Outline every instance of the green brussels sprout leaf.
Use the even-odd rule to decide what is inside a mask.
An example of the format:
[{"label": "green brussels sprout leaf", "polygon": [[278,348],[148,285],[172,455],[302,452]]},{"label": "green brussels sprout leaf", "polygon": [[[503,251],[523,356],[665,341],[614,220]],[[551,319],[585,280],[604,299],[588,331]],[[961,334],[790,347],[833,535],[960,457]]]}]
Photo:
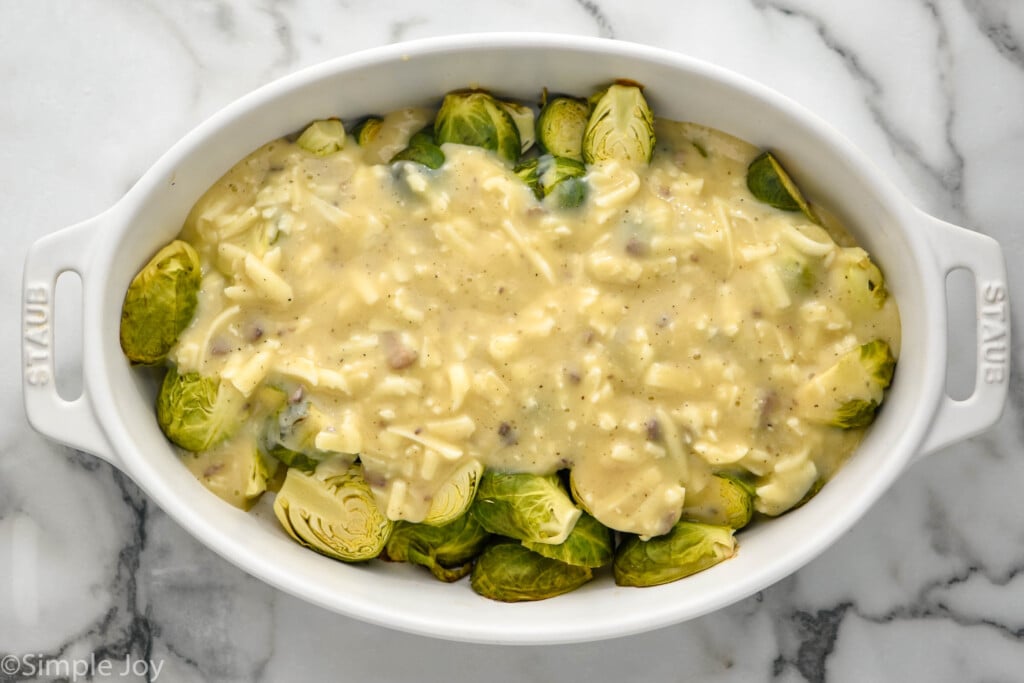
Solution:
[{"label": "green brussels sprout leaf", "polygon": [[473,561],[486,545],[491,535],[468,513],[442,526],[397,522],[384,550],[383,558],[392,561],[407,562],[425,567],[439,580],[449,582],[455,581],[471,573]]},{"label": "green brussels sprout leaf", "polygon": [[681,519],[721,526],[726,526],[736,530],[743,528],[750,522],[754,511],[754,491],[752,486],[738,477],[727,474],[718,474],[711,477],[705,487],[696,493],[687,492]]},{"label": "green brussels sprout leaf", "polygon": [[175,367],[171,367],[166,374],[157,398],[157,420],[163,432],[172,442],[188,451],[201,452],[229,438],[237,432],[248,416],[245,397],[229,383],[223,382],[217,377],[204,377],[194,372],[180,375]]},{"label": "green brussels sprout leaf", "polygon": [[818,218],[794,182],[771,152],[765,151],[751,162],[747,171],[747,187],[757,200],[784,211],[800,211],[813,222],[818,223]]},{"label": "green brussels sprout leaf", "polygon": [[436,170],[444,164],[445,158],[444,153],[436,143],[432,130],[428,127],[416,133],[411,137],[407,146],[392,157],[390,162],[403,161],[409,161],[421,164],[431,169]]},{"label": "green brussels sprout leaf", "polygon": [[521,146],[520,153],[525,153],[533,146],[536,140],[535,135],[535,115],[534,110],[530,107],[519,103],[506,101],[499,101],[499,103],[509,115],[515,123],[520,137]]},{"label": "green brussels sprout leaf", "polygon": [[289,449],[280,445],[275,445],[268,450],[268,455],[274,458],[288,467],[293,467],[305,472],[310,473],[314,471],[323,458],[311,456],[306,454]]},{"label": "green brussels sprout leaf", "polygon": [[250,434],[244,432],[206,451],[183,453],[182,458],[186,466],[205,487],[223,500],[242,510],[248,510],[267,489],[267,482],[276,467],[266,461],[259,451],[256,438]]},{"label": "green brussels sprout leaf", "polygon": [[302,132],[296,141],[297,145],[304,150],[316,156],[326,156],[338,152],[344,148],[346,135],[342,122],[337,119],[316,120]]},{"label": "green brussels sprout leaf", "polygon": [[372,143],[379,135],[382,129],[383,119],[376,116],[368,116],[356,123],[352,130],[352,134],[358,144],[362,147]]},{"label": "green brussels sprout leaf", "polygon": [[331,473],[322,479],[317,473],[309,474],[294,468],[289,469],[284,483],[274,502],[274,511],[285,531],[300,544],[327,556],[347,562],[365,561],[376,557],[383,549],[392,531],[393,524],[380,510],[369,487],[363,479],[361,467],[357,464],[340,473]]},{"label": "green brussels sprout leaf", "polygon": [[586,172],[585,166],[580,162],[567,158],[545,155],[535,159],[523,161],[514,169],[515,174],[531,187],[539,200],[550,196],[549,202],[558,208],[573,208],[580,205],[586,198],[587,186],[583,177]]},{"label": "green brussels sprout leaf", "polygon": [[532,159],[521,160],[514,169],[514,173],[528,186],[532,189],[537,199],[542,199],[544,195],[539,184],[538,168],[539,164],[538,158],[530,158]]},{"label": "green brussels sprout leaf", "polygon": [[672,582],[708,568],[734,555],[736,546],[732,528],[693,522],[681,521],[676,523],[669,533],[643,541],[638,537],[632,536],[623,541],[617,550],[613,565],[613,573],[616,584],[622,586],[653,586]]},{"label": "green brussels sprout leaf", "polygon": [[504,542],[487,547],[477,560],[471,575],[471,586],[475,592],[490,599],[505,602],[534,601],[557,596],[575,590],[592,579],[591,568],[570,565],[540,555],[518,544]]},{"label": "green brussels sprout leaf", "polygon": [[855,312],[862,311],[875,311],[882,308],[888,296],[883,275],[864,250],[859,248],[842,249],[830,268],[831,284],[832,289],[837,292],[840,300]]},{"label": "green brussels sprout leaf", "polygon": [[465,516],[474,499],[480,479],[484,470],[483,465],[478,460],[469,460],[451,475],[447,481],[434,495],[423,523],[430,525],[445,525],[457,519]]},{"label": "green brussels sprout leaf", "polygon": [[175,240],[160,250],[133,279],[126,293],[122,308],[120,326],[120,341],[122,349],[132,363],[154,365],[163,362],[185,328],[189,325],[196,310],[202,274],[199,257],[194,248],[184,241]]},{"label": "green brussels sprout leaf", "polygon": [[811,378],[797,392],[798,411],[801,416],[811,421],[846,429],[866,427],[874,420],[877,409],[883,401],[884,391],[890,385],[896,362],[887,343],[881,340],[874,340],[842,355],[833,366]]},{"label": "green brussels sprout leaf", "polygon": [[612,160],[634,165],[648,164],[651,160],[656,140],[653,115],[639,85],[616,83],[594,97],[592,110],[584,134],[582,148],[584,161],[589,164]]},{"label": "green brussels sprout leaf", "polygon": [[583,138],[590,115],[590,107],[586,100],[563,96],[559,96],[548,100],[540,112],[536,126],[538,142],[544,151],[552,155],[579,161],[583,161]]},{"label": "green brussels sprout leaf", "polygon": [[502,105],[490,95],[484,92],[456,92],[446,95],[435,120],[434,131],[437,144],[454,143],[476,146],[496,152],[499,156],[512,164],[518,159],[521,149],[521,142],[518,127],[513,119]]},{"label": "green brussels sprout leaf", "polygon": [[557,560],[570,565],[597,568],[610,564],[614,555],[614,533],[591,516],[583,513],[565,541],[556,545],[526,541],[521,542],[525,547],[545,557]]},{"label": "green brussels sprout leaf", "polygon": [[524,473],[505,473],[489,471],[482,476],[471,512],[488,532],[523,540],[557,545],[565,541],[582,513],[574,504],[559,482],[557,475],[544,476]]}]

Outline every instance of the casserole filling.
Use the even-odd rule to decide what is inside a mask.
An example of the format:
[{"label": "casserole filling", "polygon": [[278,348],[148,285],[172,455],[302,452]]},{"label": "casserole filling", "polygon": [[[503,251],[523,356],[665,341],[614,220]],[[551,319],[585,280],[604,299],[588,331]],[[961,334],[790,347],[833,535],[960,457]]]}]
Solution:
[{"label": "casserole filling", "polygon": [[[899,314],[875,266],[837,221],[818,208],[785,212],[754,198],[747,171],[761,151],[716,129],[657,119],[649,164],[617,156],[586,162],[579,205],[562,209],[551,194],[541,200],[506,158],[480,146],[442,142],[442,165],[390,160],[435,116],[431,110],[402,110],[377,122],[373,138],[357,134],[330,145],[332,130],[308,131],[297,141],[273,140],[237,164],[195,204],[180,235],[197,252],[202,275],[194,315],[167,356],[177,375],[214,378],[252,418],[238,431],[185,460],[201,480],[244,507],[278,462],[321,478],[357,467],[384,519],[417,523],[438,521],[439,500],[483,472],[561,475],[576,505],[609,529],[647,539],[670,533],[682,519],[713,521],[720,517],[722,474],[744,483],[758,512],[775,516],[806,500],[856,448],[889,380],[875,384],[873,372],[890,373],[899,347]],[[233,451],[241,441],[261,454],[228,489],[219,483],[238,461]],[[237,482],[256,482],[248,493]]]}]

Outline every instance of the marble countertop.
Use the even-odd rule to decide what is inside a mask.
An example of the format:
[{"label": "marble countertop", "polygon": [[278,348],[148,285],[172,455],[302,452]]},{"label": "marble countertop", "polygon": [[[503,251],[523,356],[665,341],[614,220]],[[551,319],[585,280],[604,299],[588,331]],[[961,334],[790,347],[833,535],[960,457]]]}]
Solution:
[{"label": "marble countertop", "polygon": [[[654,0],[334,1],[207,2],[8,0],[0,5],[0,71],[6,92],[0,104],[0,186],[5,187],[0,231],[16,266],[2,272],[2,304],[10,323],[0,331],[7,353],[0,358],[0,402],[7,417],[0,430],[0,680],[78,678],[184,681],[412,680],[607,681],[1021,681],[1024,677],[1024,391],[1017,371],[1003,420],[986,434],[946,449],[913,466],[847,535],[804,569],[745,601],[688,623],[613,641],[565,646],[510,648],[450,643],[372,627],[313,607],[254,580],[198,544],[121,474],[96,458],[51,444],[28,427],[22,406],[18,343],[20,264],[29,245],[40,237],[98,213],[116,202],[165,149],[207,116],[257,85],[330,57],[401,40],[469,31],[532,30],[601,36],[652,44],[718,63],[777,89],[825,118],[868,153],[894,184],[923,210],[1000,239],[1007,254],[1016,316],[1021,320],[1024,292],[1015,266],[1024,256],[1019,223],[1024,212],[1019,163],[1024,162],[1024,4],[1015,0],[723,0],[716,2]],[[62,329],[57,350],[74,357],[75,335]]]}]

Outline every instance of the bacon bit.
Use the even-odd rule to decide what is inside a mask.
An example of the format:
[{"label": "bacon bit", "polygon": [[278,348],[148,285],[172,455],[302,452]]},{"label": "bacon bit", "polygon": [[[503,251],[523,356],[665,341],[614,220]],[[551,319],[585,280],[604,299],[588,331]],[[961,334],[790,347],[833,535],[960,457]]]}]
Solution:
[{"label": "bacon bit", "polygon": [[223,356],[231,350],[231,343],[222,337],[217,337],[210,342],[209,353],[214,356]]},{"label": "bacon bit", "polygon": [[264,330],[260,324],[252,324],[245,330],[245,339],[250,342],[255,342],[261,339],[264,334]]},{"label": "bacon bit", "polygon": [[410,348],[401,342],[397,334],[393,332],[386,332],[381,335],[381,339],[388,365],[393,369],[403,369],[415,363],[418,358],[418,352]]},{"label": "bacon bit", "polygon": [[778,403],[778,395],[773,391],[767,391],[756,401],[760,412],[759,427],[762,429],[771,429],[773,426],[772,419],[772,415]]},{"label": "bacon bit", "polygon": [[639,257],[646,256],[649,252],[649,245],[645,242],[644,242],[634,237],[628,240],[625,246],[626,253],[632,256]]},{"label": "bacon bit", "polygon": [[648,441],[657,442],[662,440],[662,432],[660,422],[655,418],[651,418],[645,423],[646,435]]},{"label": "bacon bit", "polygon": [[224,463],[217,463],[219,464],[212,465],[206,468],[203,472],[203,477],[208,478],[213,476],[221,471],[224,467]]},{"label": "bacon bit", "polygon": [[508,446],[516,445],[518,441],[517,433],[508,422],[502,422],[499,426],[498,433],[503,443]]}]

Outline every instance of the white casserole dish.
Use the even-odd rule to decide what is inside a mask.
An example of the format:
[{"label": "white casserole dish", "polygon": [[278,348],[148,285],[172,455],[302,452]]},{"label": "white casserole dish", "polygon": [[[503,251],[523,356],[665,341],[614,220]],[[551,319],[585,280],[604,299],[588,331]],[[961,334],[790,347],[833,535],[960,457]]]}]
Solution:
[{"label": "white casserole dish", "polygon": [[[750,595],[801,567],[844,533],[915,458],[985,429],[1000,416],[1008,385],[1009,323],[1005,265],[996,241],[921,213],[884,182],[879,172],[844,139],[812,115],[772,91],[722,69],[670,52],[608,40],[533,34],[494,34],[443,38],[391,46],[343,57],[281,79],[239,100],[198,127],[165,154],[115,206],[99,216],[39,240],[28,252],[24,281],[23,355],[26,411],[33,427],[55,440],[99,456],[130,476],[157,504],[206,545],[255,577],[327,609],[393,628],[456,640],[519,644],[582,641],[629,634],[692,618]],[[193,202],[228,168],[262,143],[300,128],[314,117],[348,117],[434,101],[447,90],[478,84],[511,96],[534,97],[542,85],[556,92],[586,93],[619,76],[642,82],[658,116],[706,124],[778,152],[808,194],[837,213],[880,265],[901,311],[904,349],[887,402],[857,453],[829,484],[802,509],[741,532],[738,556],[701,574],[657,588],[618,588],[606,575],[571,594],[538,603],[502,604],[476,597],[465,581],[450,586],[407,564],[344,565],[301,548],[284,534],[263,505],[254,514],[237,511],[207,492],[180,463],[154,421],[154,387],[127,364],[117,338],[123,293],[142,263],[176,234]],[[947,332],[946,274],[961,267],[973,273],[977,311],[977,374],[973,396],[958,402],[946,396]],[[83,283],[83,393],[76,401],[59,398],[54,383],[52,305],[56,277],[65,270],[79,273]]]}]

